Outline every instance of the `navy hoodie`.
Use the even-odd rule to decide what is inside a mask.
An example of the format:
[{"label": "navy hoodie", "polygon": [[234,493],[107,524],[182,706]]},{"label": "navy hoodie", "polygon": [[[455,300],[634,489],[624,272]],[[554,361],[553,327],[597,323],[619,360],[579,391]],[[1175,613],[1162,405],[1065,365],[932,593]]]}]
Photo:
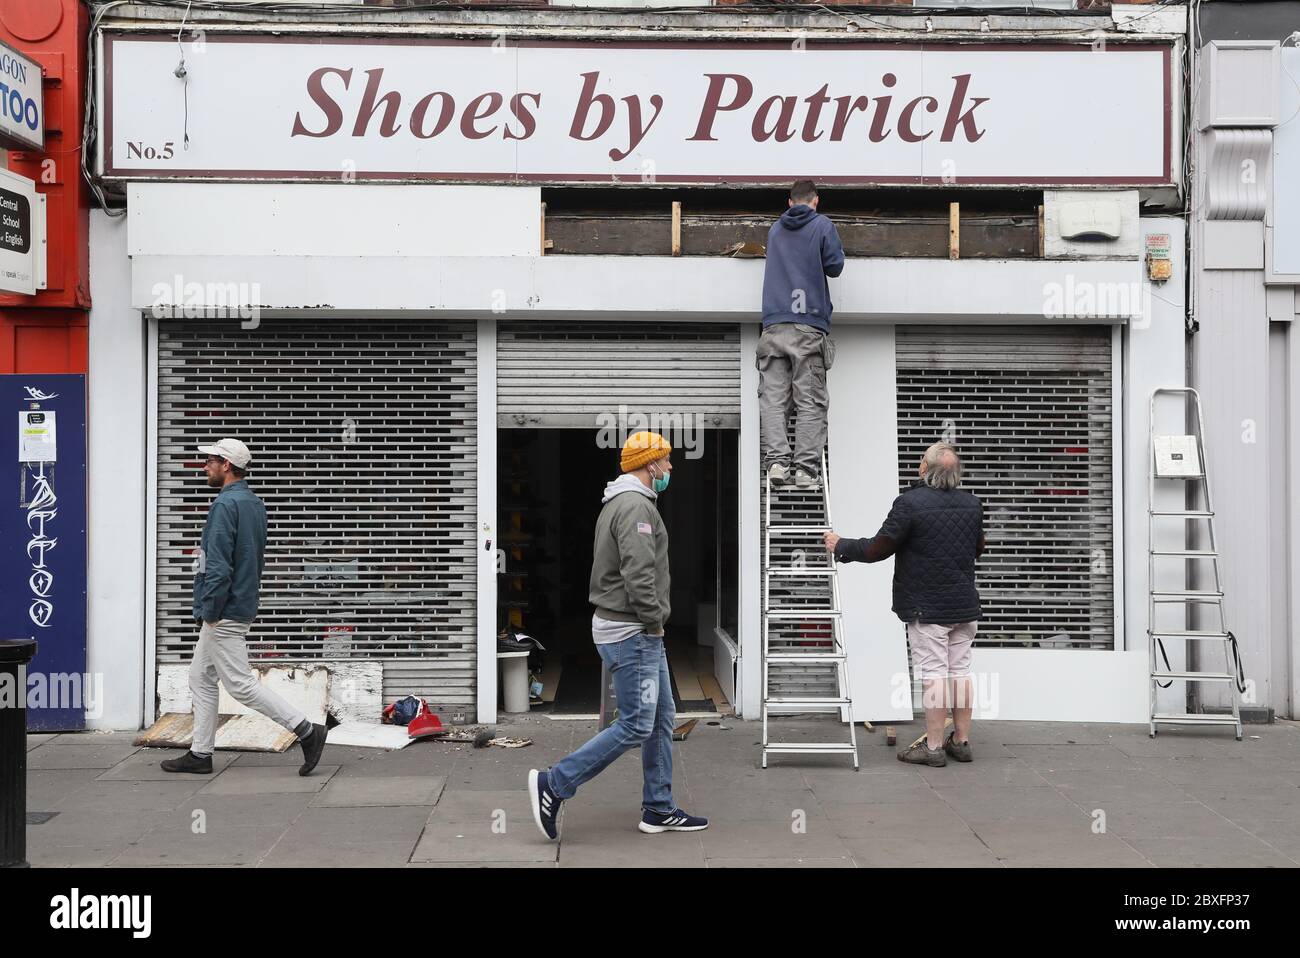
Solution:
[{"label": "navy hoodie", "polygon": [[808,205],[800,204],[789,208],[770,229],[767,242],[762,305],[764,328],[776,323],[795,322],[814,326],[829,334],[832,306],[826,276],[835,277],[841,274],[845,260],[843,248],[833,223]]}]

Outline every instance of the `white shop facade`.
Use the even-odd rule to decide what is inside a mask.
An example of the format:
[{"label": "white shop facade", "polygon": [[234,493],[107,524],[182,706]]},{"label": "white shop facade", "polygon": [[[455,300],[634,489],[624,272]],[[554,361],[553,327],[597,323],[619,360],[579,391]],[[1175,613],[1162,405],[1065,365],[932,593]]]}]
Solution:
[{"label": "white shop facade", "polygon": [[[188,585],[207,501],[194,446],[230,434],[254,449],[252,484],[271,510],[271,544],[253,653],[272,662],[377,663],[385,700],[414,691],[443,712],[491,722],[499,712],[497,634],[510,623],[564,648],[585,613],[591,511],[617,467],[616,441],[643,424],[665,428],[679,450],[673,488],[663,501],[673,535],[674,617],[716,686],[743,717],[758,717],[760,686],[760,493],[754,348],[759,334],[762,258],[555,254],[544,249],[543,201],[556,188],[769,188],[810,176],[824,191],[907,186],[951,191],[1041,190],[1041,254],[1007,259],[852,256],[832,288],[837,359],[830,375],[833,515],[844,534],[873,535],[926,444],[950,436],[967,457],[970,487],[985,499],[990,549],[979,569],[987,614],[974,660],[985,716],[1015,720],[1146,721],[1147,401],[1151,388],[1184,384],[1183,220],[1140,212],[1141,201],[1176,206],[1181,178],[1180,52],[1175,37],[1128,37],[1109,45],[812,43],[792,53],[789,40],[601,43],[511,35],[504,44],[449,36],[207,32],[177,79],[175,34],[143,27],[96,34],[99,174],[125,198],[125,215],[93,214],[90,370],[90,659],[107,677],[105,728],[147,725],[193,644]],[[911,711],[902,627],[890,610],[891,562],[843,572],[856,719],[900,719]],[[1173,262],[1169,280],[1148,279],[1147,239]]]}]

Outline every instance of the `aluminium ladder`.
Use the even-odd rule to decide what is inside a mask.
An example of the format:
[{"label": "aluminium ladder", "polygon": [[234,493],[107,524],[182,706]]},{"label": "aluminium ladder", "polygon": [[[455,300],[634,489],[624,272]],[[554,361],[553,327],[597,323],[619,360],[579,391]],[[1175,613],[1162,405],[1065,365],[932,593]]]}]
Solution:
[{"label": "aluminium ladder", "polygon": [[[768,753],[849,754],[857,771],[859,767],[854,726],[849,714],[847,742],[772,742],[769,737],[768,717],[771,713],[840,712],[851,707],[847,653],[844,640],[837,564],[822,542],[822,534],[831,530],[828,462],[823,449],[820,483],[814,488],[797,489],[791,476],[785,485],[775,489],[764,473],[763,535],[762,670],[762,767],[767,769]],[[772,685],[799,680],[817,682],[816,672],[834,672],[834,689],[827,695],[824,688],[807,686],[773,695]],[[797,675],[795,680],[773,674],[780,670]],[[806,558],[808,552],[825,559]],[[789,634],[796,629],[797,639]]]},{"label": "aluminium ladder", "polygon": [[[1205,450],[1205,432],[1199,393],[1190,387],[1155,388],[1150,397],[1150,443],[1148,513],[1148,573],[1149,605],[1148,616],[1150,737],[1155,738],[1158,725],[1233,725],[1237,742],[1243,737],[1239,700],[1246,687],[1237,640],[1227,627]],[[1191,691],[1192,683],[1229,683],[1232,709],[1225,713],[1190,712],[1166,713],[1157,712],[1157,688],[1169,688],[1175,679],[1187,682]],[[1189,396],[1194,405],[1196,434],[1189,436],[1158,436],[1155,432],[1155,403],[1160,394],[1177,394],[1183,399],[1185,420]],[[1193,559],[1210,563],[1210,588],[1157,589],[1156,579],[1157,559],[1181,559],[1186,579],[1186,562]],[[1207,549],[1156,549],[1156,519],[1205,522]],[[1164,641],[1196,642],[1196,648],[1218,645],[1223,651],[1226,672],[1192,671],[1197,656],[1192,656],[1182,672],[1171,669]],[[1156,480],[1184,481],[1190,494],[1184,496],[1184,509],[1165,511],[1155,509]],[[1156,625],[1157,606],[1182,605],[1184,618],[1183,629],[1165,629]],[[1217,608],[1218,630],[1194,629],[1191,617],[1196,606]],[[1157,648],[1164,663],[1163,672],[1157,664]],[[1193,507],[1199,499],[1202,509]],[[1187,528],[1184,524],[1184,546]]]}]

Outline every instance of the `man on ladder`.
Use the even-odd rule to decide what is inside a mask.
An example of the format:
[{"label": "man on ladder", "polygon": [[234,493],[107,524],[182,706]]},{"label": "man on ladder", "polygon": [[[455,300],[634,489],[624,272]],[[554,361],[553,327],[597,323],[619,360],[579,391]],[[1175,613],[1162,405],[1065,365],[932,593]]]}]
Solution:
[{"label": "man on ladder", "polygon": [[[798,180],[791,188],[787,210],[768,232],[762,301],[764,326],[755,352],[759,377],[761,466],[775,488],[792,480],[799,489],[813,489],[817,485],[827,433],[828,392],[825,376],[834,359],[834,345],[829,336],[832,306],[826,277],[838,277],[844,268],[844,251],[833,222],[816,211],[819,199],[811,180]],[[787,411],[792,399],[795,410],[795,446],[792,457],[787,431]]]}]

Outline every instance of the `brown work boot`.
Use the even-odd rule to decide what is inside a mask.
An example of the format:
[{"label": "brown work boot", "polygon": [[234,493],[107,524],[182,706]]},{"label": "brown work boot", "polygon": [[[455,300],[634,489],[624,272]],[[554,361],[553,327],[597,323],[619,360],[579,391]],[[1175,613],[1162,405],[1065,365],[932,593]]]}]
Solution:
[{"label": "brown work boot", "polygon": [[942,767],[946,765],[946,756],[943,748],[929,749],[927,739],[924,739],[904,750],[897,753],[899,761],[911,764],[927,765],[933,767]]}]

